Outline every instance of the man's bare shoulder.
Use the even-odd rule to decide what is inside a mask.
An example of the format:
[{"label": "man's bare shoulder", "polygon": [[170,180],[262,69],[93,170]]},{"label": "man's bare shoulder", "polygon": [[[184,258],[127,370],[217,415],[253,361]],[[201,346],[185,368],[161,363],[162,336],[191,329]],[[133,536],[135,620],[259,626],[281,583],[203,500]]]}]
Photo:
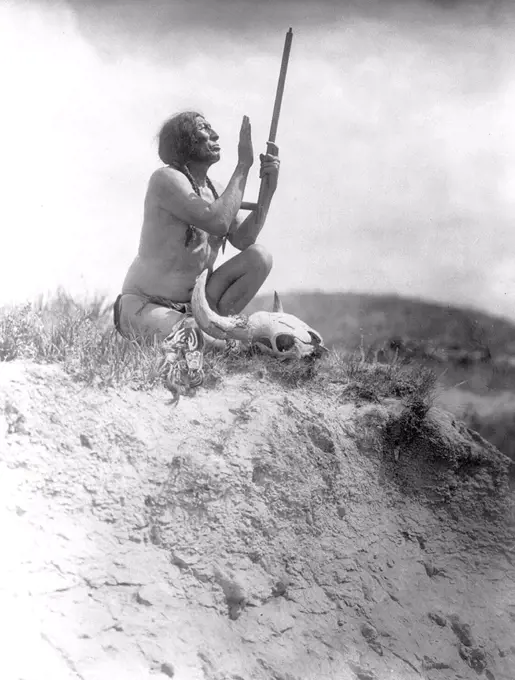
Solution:
[{"label": "man's bare shoulder", "polygon": [[176,169],[168,166],[162,166],[154,171],[151,176],[149,182],[149,189],[159,189],[166,188],[187,190],[189,194],[191,190],[191,186],[189,181],[183,173]]},{"label": "man's bare shoulder", "polygon": [[148,206],[166,211],[181,221],[187,224],[192,224],[208,231],[210,230],[210,223],[212,219],[209,202],[197,194],[191,185],[189,179],[180,171],[170,167],[160,167],[151,174],[146,196],[146,201]]}]

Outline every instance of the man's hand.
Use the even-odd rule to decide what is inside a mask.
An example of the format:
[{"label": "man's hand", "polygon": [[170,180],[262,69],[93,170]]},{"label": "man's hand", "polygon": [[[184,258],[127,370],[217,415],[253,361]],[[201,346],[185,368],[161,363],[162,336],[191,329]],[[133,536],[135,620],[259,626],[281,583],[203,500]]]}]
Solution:
[{"label": "man's hand", "polygon": [[274,143],[268,142],[267,146],[268,150],[268,154],[260,154],[261,167],[260,168],[260,178],[267,177],[266,188],[272,194],[274,193],[277,187],[279,170],[280,166],[280,161],[278,157],[279,149]]},{"label": "man's hand", "polygon": [[240,131],[240,135],[238,147],[238,163],[248,170],[252,166],[254,161],[251,134],[251,125],[248,116],[244,116],[243,119]]}]

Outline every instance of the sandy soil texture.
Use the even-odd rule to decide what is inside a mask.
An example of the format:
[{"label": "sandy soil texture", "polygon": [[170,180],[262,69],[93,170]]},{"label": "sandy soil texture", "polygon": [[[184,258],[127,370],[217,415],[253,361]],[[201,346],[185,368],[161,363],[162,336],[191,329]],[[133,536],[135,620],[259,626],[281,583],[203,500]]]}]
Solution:
[{"label": "sandy soil texture", "polygon": [[104,391],[75,383],[57,367],[15,362],[0,364],[0,518],[3,540],[0,564],[2,680],[140,680],[173,677],[179,680],[420,680],[512,680],[515,676],[515,552],[513,466],[496,450],[436,407],[428,416],[434,438],[416,438],[409,447],[392,447],[400,403],[357,404],[333,391],[315,396],[307,389],[285,390],[264,380],[233,375],[218,389],[204,390],[172,409],[166,392]]}]

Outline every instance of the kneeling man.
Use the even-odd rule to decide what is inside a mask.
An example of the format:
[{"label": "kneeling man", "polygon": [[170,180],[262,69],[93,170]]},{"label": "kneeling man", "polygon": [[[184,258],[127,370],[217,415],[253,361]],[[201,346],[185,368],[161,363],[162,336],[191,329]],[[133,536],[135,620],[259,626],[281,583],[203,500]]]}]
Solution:
[{"label": "kneeling man", "polygon": [[[272,261],[270,254],[255,242],[262,226],[256,224],[254,211],[244,219],[238,217],[249,171],[253,163],[253,151],[249,118],[244,116],[240,132],[237,165],[225,190],[207,176],[209,167],[220,160],[219,136],[202,115],[193,111],[175,115],[164,124],[159,134],[159,157],[165,165],[154,172],[150,179],[144,205],[144,217],[138,253],[126,276],[121,293],[115,304],[115,324],[120,333],[128,338],[164,340],[182,326],[192,324],[190,300],[196,279],[206,268],[211,271],[205,290],[211,306],[221,315],[238,314],[256,294],[270,272]],[[276,147],[273,154],[262,155],[260,175],[268,178],[263,207],[265,216],[277,186],[279,163]],[[241,252],[213,271],[214,264],[225,239]]]}]

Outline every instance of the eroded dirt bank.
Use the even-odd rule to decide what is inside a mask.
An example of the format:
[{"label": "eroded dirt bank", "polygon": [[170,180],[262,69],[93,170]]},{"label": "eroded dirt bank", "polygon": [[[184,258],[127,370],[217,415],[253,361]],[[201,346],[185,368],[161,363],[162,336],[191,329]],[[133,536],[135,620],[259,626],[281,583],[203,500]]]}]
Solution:
[{"label": "eroded dirt bank", "polygon": [[231,377],[219,390],[203,391],[172,409],[164,392],[102,391],[75,384],[56,367],[0,363],[0,512],[3,540],[1,564],[3,665],[5,680],[137,680],[172,677],[182,680],[449,680],[459,679],[513,680],[515,673],[515,587],[513,509],[509,461],[442,412],[430,412],[431,436],[404,445],[394,426],[384,427],[399,415],[399,403],[357,404],[331,394],[314,397],[304,390],[287,391],[253,377]]}]

